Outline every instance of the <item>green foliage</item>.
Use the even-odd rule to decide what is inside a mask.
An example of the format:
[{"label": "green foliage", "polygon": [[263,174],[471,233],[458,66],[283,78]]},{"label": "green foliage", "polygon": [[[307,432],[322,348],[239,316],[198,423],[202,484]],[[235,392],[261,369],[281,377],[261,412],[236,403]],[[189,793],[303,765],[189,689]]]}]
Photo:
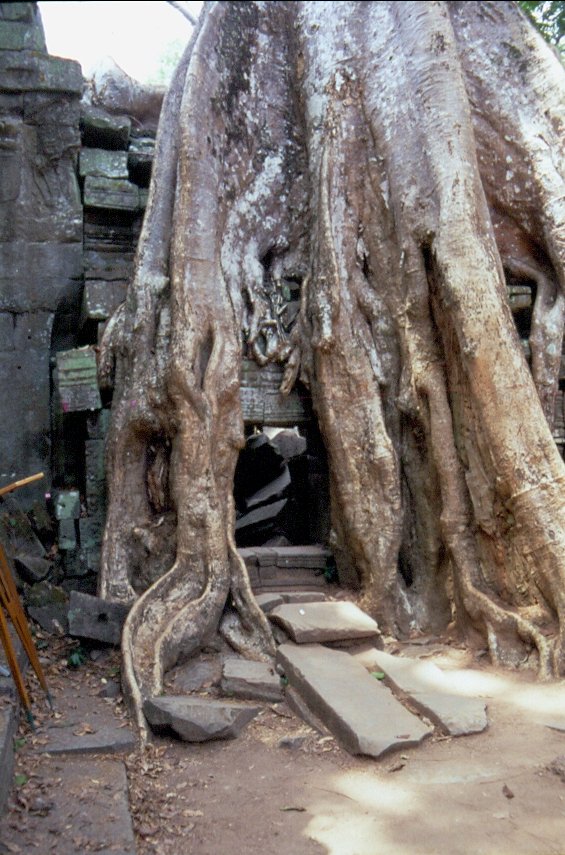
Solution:
[{"label": "green foliage", "polygon": [[565,2],[561,0],[522,0],[519,4],[547,41],[556,47],[561,54],[565,51]]},{"label": "green foliage", "polygon": [[175,39],[166,46],[165,52],[161,55],[158,68],[149,76],[146,82],[150,84],[157,85],[168,86],[172,78],[174,72],[186,47],[186,41],[179,39]]},{"label": "green foliage", "polygon": [[83,665],[86,660],[86,654],[84,650],[79,646],[78,648],[72,651],[68,657],[67,662],[68,667],[71,668],[76,669]]}]

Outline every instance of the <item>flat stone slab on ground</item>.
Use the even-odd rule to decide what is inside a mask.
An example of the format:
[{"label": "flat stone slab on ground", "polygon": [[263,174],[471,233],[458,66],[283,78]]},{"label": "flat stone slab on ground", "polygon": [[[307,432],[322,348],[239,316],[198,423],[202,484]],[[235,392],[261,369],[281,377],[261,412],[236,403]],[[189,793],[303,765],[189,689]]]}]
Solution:
[{"label": "flat stone slab on ground", "polygon": [[51,758],[50,763],[52,786],[46,789],[43,798],[48,819],[45,812],[29,812],[16,839],[21,852],[41,851],[34,848],[45,833],[45,823],[48,822],[49,834],[54,844],[49,850],[61,855],[95,852],[101,855],[137,855],[129,807],[127,778],[124,763],[117,759],[107,759]]},{"label": "flat stone slab on ground", "polygon": [[481,732],[487,728],[488,724],[485,702],[480,699],[461,696],[449,692],[449,676],[432,663],[393,655],[374,648],[369,648],[353,656],[370,671],[384,672],[386,681],[396,690],[408,696],[418,710],[448,734],[452,736],[458,736]]},{"label": "flat stone slab on ground", "polygon": [[228,696],[273,702],[277,702],[283,700],[283,691],[280,678],[272,666],[265,662],[258,662],[246,660],[236,657],[228,657],[224,663],[221,685],[222,692]]},{"label": "flat stone slab on ground", "polygon": [[129,606],[111,602],[86,594],[76,591],[71,591],[68,616],[69,624],[69,631],[72,636],[90,639],[116,645],[120,643],[122,627],[129,611]]},{"label": "flat stone slab on ground", "polygon": [[299,644],[338,641],[345,639],[361,639],[380,635],[377,623],[352,602],[343,601],[339,602],[321,602],[296,604],[290,603],[277,607],[269,613],[270,620],[282,627],[292,640]]},{"label": "flat stone slab on ground", "polygon": [[239,705],[234,703],[187,696],[162,696],[148,699],[143,703],[143,711],[151,727],[157,732],[171,729],[182,739],[189,742],[202,742],[210,740],[236,738],[241,731],[260,711],[260,707]]},{"label": "flat stone slab on ground", "polygon": [[38,751],[51,754],[111,754],[132,751],[136,746],[136,739],[128,727],[120,727],[108,724],[92,725],[85,723],[77,723],[60,727],[53,726],[46,729],[47,743],[38,746]]},{"label": "flat stone slab on ground", "polygon": [[328,728],[345,749],[351,753],[379,757],[391,751],[417,745],[432,732],[432,728],[408,711],[393,696],[388,688],[369,674],[365,668],[347,653],[329,649],[317,644],[305,645],[282,644],[277,653],[277,662],[281,664],[292,688],[298,691],[310,709]]}]

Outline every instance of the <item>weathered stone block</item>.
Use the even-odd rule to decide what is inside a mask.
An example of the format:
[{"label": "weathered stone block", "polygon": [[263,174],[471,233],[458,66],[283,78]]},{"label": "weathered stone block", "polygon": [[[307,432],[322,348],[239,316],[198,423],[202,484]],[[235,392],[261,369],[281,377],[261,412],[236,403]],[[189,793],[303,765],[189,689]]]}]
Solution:
[{"label": "weathered stone block", "polygon": [[398,693],[410,697],[412,707],[420,712],[451,736],[458,736],[481,732],[488,726],[485,701],[478,698],[461,697],[450,692],[449,674],[442,671],[432,663],[392,655],[374,648],[370,648],[355,655],[355,659],[371,671],[383,671],[386,682]]},{"label": "weathered stone block", "polygon": [[391,751],[416,745],[432,733],[432,729],[402,706],[382,683],[374,678],[348,654],[318,645],[303,645],[283,644],[277,651],[277,662],[281,665],[290,684],[301,696],[312,711],[350,753],[379,757]]},{"label": "weathered stone block", "polygon": [[20,117],[23,115],[24,105],[24,93],[0,93],[0,114],[4,118],[7,116]]},{"label": "weathered stone block", "polygon": [[16,350],[21,351],[25,351],[31,348],[48,352],[50,348],[53,323],[53,313],[37,311],[39,312],[15,314],[15,319],[14,342]]},{"label": "weathered stone block", "polygon": [[188,697],[163,696],[149,699],[144,702],[143,711],[152,728],[158,732],[171,729],[183,740],[191,742],[202,742],[211,740],[235,738],[247,723],[253,719],[260,711],[259,707],[244,706],[224,701],[207,700],[202,698]]},{"label": "weathered stone block", "polygon": [[79,63],[71,60],[44,55],[28,50],[5,50],[0,53],[0,90],[9,91],[41,91],[73,93],[79,96],[82,94],[83,80],[81,67]]},{"label": "weathered stone block", "polygon": [[86,280],[102,280],[111,281],[118,280],[125,281],[129,278],[132,271],[133,259],[133,251],[117,253],[109,251],[96,251],[88,250],[84,252],[84,271]]},{"label": "weathered stone block", "polygon": [[96,354],[93,347],[88,346],[67,351],[62,351],[56,354],[58,378],[58,389],[62,412],[68,412],[101,409],[101,402],[97,379],[97,369]]},{"label": "weathered stone block", "polygon": [[[80,110],[80,102],[78,97],[59,93],[27,92],[23,95],[23,116],[26,123],[40,126],[49,125],[66,126],[74,128],[79,132]],[[80,146],[80,134],[77,142]]]},{"label": "weathered stone block", "polygon": [[67,519],[69,518],[59,520],[58,529],[58,541],[59,549],[67,551],[68,550],[75,550],[77,547],[77,539],[75,523],[74,519]]},{"label": "weathered stone block", "polygon": [[137,186],[126,180],[100,177],[90,175],[85,178],[83,197],[84,207],[111,209],[115,210],[136,211],[139,207],[139,190]]},{"label": "weathered stone block", "polygon": [[236,657],[228,657],[224,663],[221,685],[222,692],[226,695],[241,698],[271,702],[282,701],[283,693],[280,678],[272,666],[264,662],[256,662],[244,660]]},{"label": "weathered stone block", "polygon": [[113,603],[73,590],[70,595],[70,601],[68,617],[70,634],[77,637],[95,640],[114,645],[119,645],[123,626],[130,607],[119,603]]},{"label": "weathered stone block", "polygon": [[284,603],[284,599],[282,595],[276,591],[272,593],[268,593],[258,594],[255,598],[260,609],[265,613],[269,613],[275,607]]},{"label": "weathered stone block", "polygon": [[104,516],[106,507],[105,480],[104,441],[100,440],[86,440],[85,445],[86,479],[86,498],[89,515],[93,516],[97,515]]},{"label": "weathered stone block", "polygon": [[30,2],[4,2],[0,4],[0,19],[8,21],[19,21],[27,23],[28,25],[38,23],[39,15],[36,3]]},{"label": "weathered stone block", "polygon": [[105,439],[108,431],[111,413],[111,409],[103,409],[87,415],[87,434],[89,439]]},{"label": "weathered stone block", "polygon": [[46,45],[43,31],[40,26],[30,26],[28,22],[9,20],[0,20],[0,50],[8,50],[12,51],[27,50],[46,52]]},{"label": "weathered stone block", "polygon": [[46,481],[33,484],[18,493],[20,500],[25,507],[44,496],[45,483],[49,483],[50,449],[49,354],[48,350],[39,351],[31,348],[26,351],[0,353],[0,383],[3,411],[11,415],[10,430],[0,432],[0,459],[2,463],[0,482],[7,483],[16,480],[24,475],[42,471],[46,473]]},{"label": "weathered stone block", "polygon": [[145,210],[147,206],[148,202],[148,198],[149,192],[146,188],[139,188],[139,210]]},{"label": "weathered stone block", "polygon": [[111,115],[99,108],[88,105],[82,105],[80,122],[84,146],[115,150],[120,149],[127,150],[131,129],[131,121],[128,117]]},{"label": "weathered stone block", "polygon": [[269,619],[283,628],[297,644],[316,642],[320,643],[378,636],[380,635],[377,623],[353,603],[345,601],[338,602],[322,602],[295,604],[286,604],[276,607],[269,615]]},{"label": "weathered stone block", "polygon": [[93,176],[122,179],[123,178],[127,179],[129,175],[128,170],[128,152],[115,150],[107,151],[101,149],[87,148],[83,148],[80,153],[79,162],[79,173],[82,177],[89,176]]},{"label": "weathered stone block", "polygon": [[0,243],[0,311],[23,313],[45,310],[56,311],[67,282],[81,279],[83,270],[82,246],[77,243],[30,243],[24,240],[17,240],[7,243]]},{"label": "weathered stone block", "polygon": [[276,426],[293,426],[309,420],[310,416],[306,403],[295,389],[285,398],[279,391],[283,376],[283,369],[279,366],[269,365],[261,368],[251,360],[243,360],[240,394],[244,421],[248,423],[261,424]]},{"label": "weathered stone block", "polygon": [[110,317],[125,298],[127,289],[123,281],[90,280],[86,282],[84,287],[81,319],[83,323],[87,320],[103,321]]},{"label": "weathered stone block", "polygon": [[104,520],[100,517],[84,517],[79,520],[80,542],[81,548],[90,551],[95,550],[99,550],[101,545],[104,526]]},{"label": "weathered stone block", "polygon": [[66,634],[68,631],[68,619],[67,617],[68,607],[62,604],[51,604],[46,606],[32,607],[28,607],[28,614],[41,628],[47,632],[55,635]]},{"label": "weathered stone block", "polygon": [[13,313],[0,313],[0,351],[12,351],[15,347],[14,339],[15,325],[15,319]]},{"label": "weathered stone block", "polygon": [[70,519],[79,519],[80,515],[80,494],[78,490],[65,490],[57,493],[55,500],[55,516],[57,520]]}]

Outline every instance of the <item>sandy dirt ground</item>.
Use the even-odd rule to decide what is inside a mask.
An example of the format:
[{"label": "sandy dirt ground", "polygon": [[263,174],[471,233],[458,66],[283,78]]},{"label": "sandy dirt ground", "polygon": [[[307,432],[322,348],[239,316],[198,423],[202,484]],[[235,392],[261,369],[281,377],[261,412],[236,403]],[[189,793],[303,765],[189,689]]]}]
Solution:
[{"label": "sandy dirt ground", "polygon": [[[377,760],[347,755],[333,740],[310,729],[284,705],[264,705],[261,713],[236,740],[193,745],[162,738],[123,756],[112,755],[113,768],[127,769],[127,787],[138,855],[390,855],[514,855],[528,853],[565,855],[565,765],[561,775],[550,767],[554,760],[565,755],[565,682],[539,683],[530,672],[503,672],[455,647],[436,643],[411,647],[402,652],[428,659],[450,673],[453,692],[486,699],[490,725],[484,733],[460,738],[432,737],[419,747]],[[58,818],[52,790],[64,788],[66,759],[39,754],[47,714],[33,738],[24,725],[20,728],[16,766],[17,782],[8,812],[0,824],[0,853],[84,853],[97,850],[70,823]],[[45,654],[57,710],[77,709],[87,731],[102,705],[104,715],[125,726],[128,720],[121,699],[100,699],[100,692],[115,678],[119,664],[117,652],[73,670],[68,667],[68,641],[58,639]],[[104,823],[104,806],[75,791],[65,798],[82,800],[82,809]],[[108,757],[89,756],[92,781],[107,773]],[[118,843],[103,851],[121,851]]]}]

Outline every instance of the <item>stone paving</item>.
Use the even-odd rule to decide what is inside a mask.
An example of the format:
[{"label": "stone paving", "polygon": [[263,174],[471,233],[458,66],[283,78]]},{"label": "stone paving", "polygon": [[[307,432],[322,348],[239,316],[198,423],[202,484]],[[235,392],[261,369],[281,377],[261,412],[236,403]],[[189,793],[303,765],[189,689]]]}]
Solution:
[{"label": "stone paving", "polygon": [[[326,601],[323,594],[275,592],[261,598],[260,603],[279,632],[277,671],[270,665],[247,662],[234,655],[205,656],[186,667],[175,678],[174,689],[183,694],[148,699],[143,710],[157,733],[165,732],[191,742],[235,738],[262,709],[261,704],[279,703],[284,698],[310,725],[333,736],[347,752],[378,758],[390,752],[413,748],[435,732],[456,735],[479,732],[487,726],[485,702],[451,693],[448,675],[432,664],[385,653],[377,624],[350,601]],[[106,696],[112,694],[108,685],[105,692],[75,698],[67,686],[65,707],[52,718],[46,718],[36,743],[37,755],[44,755],[58,784],[50,795],[50,826],[65,832],[66,847],[55,849],[64,855],[88,851],[135,853],[132,825],[128,810],[128,790],[123,758],[136,747],[136,738],[126,717],[117,718]],[[0,757],[4,782],[0,797],[6,800],[13,759],[14,697],[8,693],[0,710]],[[352,646],[343,650],[330,647],[336,642],[350,642]],[[111,800],[111,812],[106,812],[105,799]],[[111,816],[111,829],[104,817]]]}]

